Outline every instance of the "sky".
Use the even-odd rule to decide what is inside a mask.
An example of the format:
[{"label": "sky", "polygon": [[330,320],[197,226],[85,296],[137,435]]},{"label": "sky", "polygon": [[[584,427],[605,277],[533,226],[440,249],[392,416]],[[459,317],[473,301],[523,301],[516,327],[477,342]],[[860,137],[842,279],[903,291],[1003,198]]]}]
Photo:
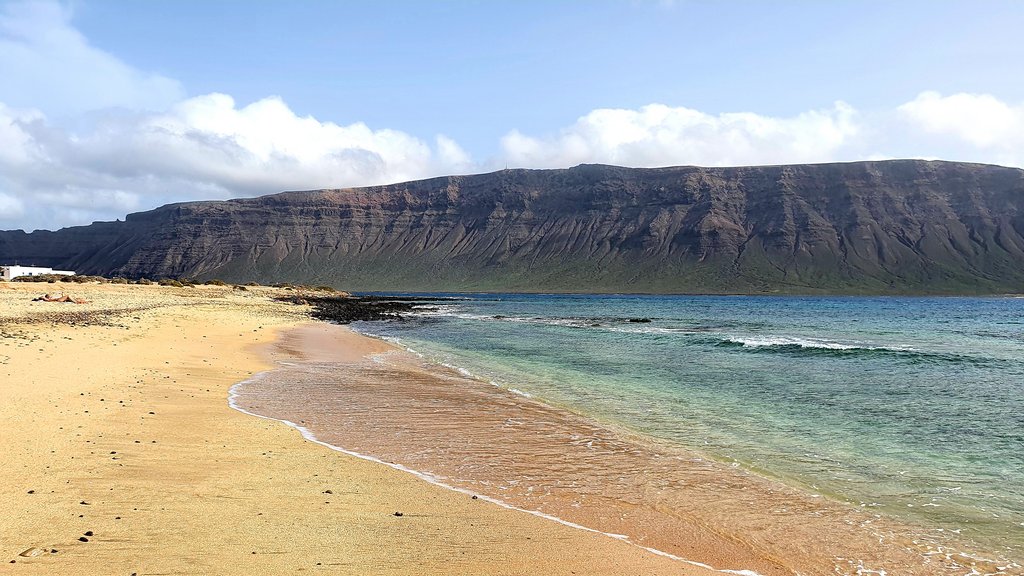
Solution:
[{"label": "sky", "polygon": [[173,202],[255,196],[286,190],[351,187],[511,168],[564,168],[586,162],[642,167],[681,165],[725,166],[912,158],[944,159],[1024,167],[1024,1],[731,0],[443,1],[101,0],[46,1],[0,0],[0,229],[51,229],[113,219]]}]

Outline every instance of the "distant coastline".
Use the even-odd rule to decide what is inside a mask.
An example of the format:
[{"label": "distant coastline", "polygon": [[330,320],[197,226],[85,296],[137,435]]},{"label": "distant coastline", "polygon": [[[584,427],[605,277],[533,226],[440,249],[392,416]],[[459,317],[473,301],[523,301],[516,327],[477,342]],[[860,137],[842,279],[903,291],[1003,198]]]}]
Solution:
[{"label": "distant coastline", "polygon": [[376,187],[288,192],[255,198],[174,204],[128,216],[123,222],[102,222],[54,231],[0,231],[0,262],[16,261],[106,276],[215,279],[236,283],[294,282],[355,290],[563,292],[681,294],[973,295],[1019,293],[1024,283],[1024,170],[979,164],[914,160],[726,168],[677,167],[642,169],[587,164],[564,170],[514,170],[466,176],[452,176]]}]

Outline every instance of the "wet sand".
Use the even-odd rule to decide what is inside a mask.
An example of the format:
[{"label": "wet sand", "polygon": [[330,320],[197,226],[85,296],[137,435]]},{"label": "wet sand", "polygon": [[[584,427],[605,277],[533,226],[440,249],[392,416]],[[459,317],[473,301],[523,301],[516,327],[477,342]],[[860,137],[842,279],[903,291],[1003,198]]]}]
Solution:
[{"label": "wet sand", "polygon": [[[269,290],[234,291],[221,287],[177,288],[146,286],[0,283],[0,509],[0,564],[8,574],[609,574],[711,574],[715,572],[650,553],[620,540],[567,526],[430,484],[410,474],[334,451],[309,441],[285,424],[244,414],[227,406],[230,386],[274,366],[257,352],[289,329],[308,324],[302,307],[271,302]],[[344,336],[341,360],[360,363],[365,354],[381,352],[383,344],[331,326],[329,334]],[[88,304],[32,303],[30,298],[58,290],[92,301]],[[317,350],[312,343],[285,338],[277,358],[294,357]],[[337,341],[322,341],[335,354]]]},{"label": "wet sand", "polygon": [[426,362],[411,353],[336,326],[320,325],[288,331],[266,354],[279,368],[236,387],[236,404],[246,411],[296,423],[325,443],[425,473],[440,483],[611,534],[625,535],[634,544],[721,569],[746,570],[760,574],[1020,574],[1022,569],[958,553],[970,546],[936,530],[899,523],[859,508],[803,492],[672,446],[660,445],[595,423]]}]

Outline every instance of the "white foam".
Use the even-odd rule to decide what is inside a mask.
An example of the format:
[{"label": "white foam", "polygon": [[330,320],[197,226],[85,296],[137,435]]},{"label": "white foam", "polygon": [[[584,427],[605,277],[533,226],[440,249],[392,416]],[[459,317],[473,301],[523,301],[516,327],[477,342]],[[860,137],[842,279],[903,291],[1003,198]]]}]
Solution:
[{"label": "white foam", "polygon": [[488,496],[442,482],[438,476],[412,469],[397,463],[384,461],[378,458],[342,448],[318,439],[312,431],[305,427],[290,421],[250,412],[239,406],[236,401],[239,395],[239,387],[257,382],[265,377],[270,371],[259,373],[248,379],[233,385],[229,390],[228,404],[230,408],[254,417],[280,422],[297,430],[306,440],[344,454],[365,460],[385,465],[397,470],[411,474],[431,484],[463,494],[475,496],[479,499],[508,509],[526,513],[573,528],[606,536],[626,543],[651,553],[684,563],[724,574],[733,574],[741,576],[763,576],[751,570],[717,569],[703,563],[683,558],[673,554],[638,544],[630,540],[628,535],[605,532],[569,521],[547,513],[521,508]]},{"label": "white foam", "polygon": [[458,373],[462,376],[468,379],[477,380],[482,380],[468,370],[459,366],[448,363],[442,362],[436,362],[440,365],[450,369]]},{"label": "white foam", "polygon": [[864,347],[862,346],[805,338],[800,338],[777,336],[753,337],[743,337],[729,336],[728,340],[734,343],[741,344],[746,347],[798,346],[805,348],[816,348],[842,350],[848,350]]},{"label": "white foam", "polygon": [[726,341],[752,348],[767,347],[797,346],[802,348],[836,350],[884,350],[898,352],[916,352],[913,348],[898,346],[881,346],[857,342],[851,342],[847,343],[813,338],[782,336],[741,336],[727,335]]},{"label": "white foam", "polygon": [[[430,361],[436,364],[448,368],[456,372],[465,378],[482,382],[486,382],[493,386],[500,388],[508,392],[525,398],[532,399],[534,395],[516,388],[507,388],[493,380],[487,380],[460,366],[442,361],[432,360]],[[403,343],[399,338],[386,336],[379,336],[369,333],[361,332],[354,330],[365,336],[383,340],[395,345],[417,356],[422,359],[427,360],[426,356]],[[370,359],[377,363],[386,363],[385,359],[388,353],[370,355]]]},{"label": "white foam", "polygon": [[767,347],[795,346],[810,349],[845,350],[885,350],[897,352],[916,352],[915,348],[900,346],[886,346],[857,342],[846,343],[808,337],[786,336],[740,336],[697,330],[690,328],[655,326],[645,323],[631,323],[619,318],[611,319],[575,317],[571,318],[488,315],[465,312],[457,305],[439,305],[436,310],[417,311],[418,316],[451,317],[465,320],[494,321],[561,326],[577,328],[596,328],[613,332],[636,334],[675,334],[719,337],[731,342],[752,348]]},{"label": "white foam", "polygon": [[569,318],[491,315],[478,314],[463,312],[456,306],[441,306],[436,310],[424,310],[415,312],[418,316],[433,317],[447,317],[465,320],[506,322],[568,327],[575,328],[598,328],[615,332],[646,334],[692,333],[692,330],[673,328],[653,327],[648,325],[630,324],[624,319],[613,319],[574,317]]}]

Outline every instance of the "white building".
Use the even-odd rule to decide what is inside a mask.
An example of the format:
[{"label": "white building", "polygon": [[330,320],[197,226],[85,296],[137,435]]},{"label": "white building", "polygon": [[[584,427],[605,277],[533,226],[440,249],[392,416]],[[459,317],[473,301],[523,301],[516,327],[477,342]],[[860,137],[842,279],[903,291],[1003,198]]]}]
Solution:
[{"label": "white building", "polygon": [[4,280],[9,281],[15,278],[23,276],[56,275],[75,275],[75,271],[56,270],[44,267],[35,267],[11,265],[12,266],[0,266],[0,275]]}]

